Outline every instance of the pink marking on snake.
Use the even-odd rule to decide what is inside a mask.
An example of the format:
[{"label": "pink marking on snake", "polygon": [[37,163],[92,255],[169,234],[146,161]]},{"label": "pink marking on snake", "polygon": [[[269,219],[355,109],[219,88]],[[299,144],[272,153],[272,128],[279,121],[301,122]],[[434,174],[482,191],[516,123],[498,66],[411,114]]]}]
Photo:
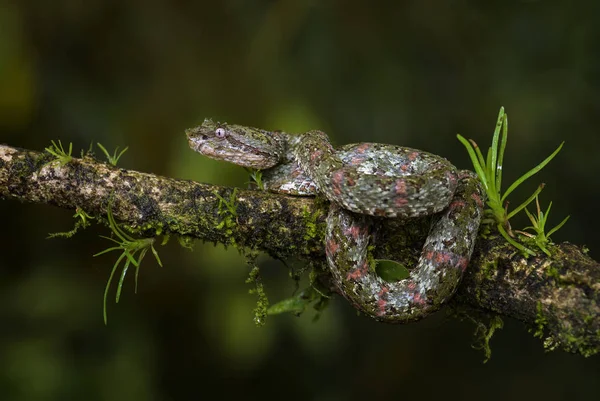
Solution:
[{"label": "pink marking on snake", "polygon": [[483,201],[481,197],[477,194],[473,193],[472,195],[471,193],[471,198],[476,202],[479,207],[483,207]]},{"label": "pink marking on snake", "polygon": [[457,264],[457,267],[461,269],[464,272],[468,266],[469,260],[469,258],[462,257],[458,260]]},{"label": "pink marking on snake", "polygon": [[408,159],[411,161],[412,161],[416,160],[418,156],[418,152],[412,152],[408,155]]},{"label": "pink marking on snake", "polygon": [[361,232],[361,230],[359,226],[353,225],[344,230],[344,234],[350,236],[354,239],[356,239],[360,236]]},{"label": "pink marking on snake", "polygon": [[340,246],[335,240],[331,239],[328,239],[326,243],[326,251],[327,255],[332,256],[337,252]]},{"label": "pink marking on snake", "polygon": [[313,161],[322,156],[323,152],[320,150],[316,150],[311,154],[310,159],[311,157],[311,161]]},{"label": "pink marking on snake", "polygon": [[368,143],[361,143],[356,149],[357,153],[363,153],[370,148],[371,145]]},{"label": "pink marking on snake", "polygon": [[312,189],[310,188],[314,188],[313,184],[309,182],[305,182],[300,186],[300,190],[307,192],[308,192]]},{"label": "pink marking on snake", "polygon": [[361,264],[361,265],[355,268],[353,272],[349,272],[347,275],[347,280],[352,281],[358,280],[368,273],[368,264],[365,259]]},{"label": "pink marking on snake", "polygon": [[437,252],[435,256],[435,262],[439,264],[445,263],[449,263],[451,260],[451,254],[450,254],[446,252]]},{"label": "pink marking on snake", "polygon": [[395,193],[399,195],[406,195],[406,190],[407,188],[406,183],[404,179],[400,179],[396,181],[395,186]]},{"label": "pink marking on snake", "polygon": [[452,252],[440,251],[430,251],[426,253],[425,258],[437,264],[444,264],[449,265],[456,268],[460,268],[463,272],[468,265],[469,259],[458,255]]},{"label": "pink marking on snake", "polygon": [[336,170],[332,175],[331,181],[332,183],[332,187],[334,194],[339,195],[342,193],[342,188],[344,181],[344,174],[343,170]]},{"label": "pink marking on snake", "polygon": [[421,305],[424,305],[426,302],[425,297],[422,296],[419,292],[415,292],[413,295],[413,299],[414,303]]},{"label": "pink marking on snake", "polygon": [[450,184],[455,185],[457,181],[457,177],[456,176],[453,172],[449,171],[447,171],[446,174],[447,179]]},{"label": "pink marking on snake", "polygon": [[383,298],[384,295],[389,292],[389,288],[384,286],[378,294],[379,298],[377,302],[378,306],[378,315],[380,315],[380,316],[385,314],[385,309],[387,305],[387,301]]},{"label": "pink marking on snake", "polygon": [[408,200],[402,197],[397,197],[394,201],[395,205],[398,207],[403,207],[407,205],[409,203]]},{"label": "pink marking on snake", "polygon": [[354,166],[356,166],[362,164],[364,161],[364,157],[359,156],[355,156],[357,157],[353,157],[350,161],[350,164]]},{"label": "pink marking on snake", "polygon": [[450,203],[449,208],[453,209],[460,208],[464,208],[466,205],[466,203],[462,200],[455,200]]},{"label": "pink marking on snake", "polygon": [[343,170],[338,170],[334,172],[332,176],[332,181],[334,185],[342,185],[344,180],[344,175],[345,175]]}]

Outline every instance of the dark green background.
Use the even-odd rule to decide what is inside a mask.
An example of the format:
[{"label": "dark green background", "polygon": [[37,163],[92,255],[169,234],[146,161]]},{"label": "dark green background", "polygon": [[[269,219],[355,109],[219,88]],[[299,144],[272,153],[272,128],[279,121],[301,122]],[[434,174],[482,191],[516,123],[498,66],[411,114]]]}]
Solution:
[{"label": "dark green background", "polygon": [[[123,167],[211,183],[243,186],[247,179],[243,169],[204,159],[188,149],[183,131],[206,117],[265,128],[299,131],[320,127],[339,144],[366,140],[406,145],[443,155],[465,169],[470,163],[455,135],[461,133],[487,148],[499,107],[505,106],[511,121],[505,169],[507,182],[537,163],[566,139],[564,151],[538,176],[511,197],[515,206],[544,180],[543,204],[554,201],[551,225],[571,213],[571,219],[554,239],[589,245],[591,257],[600,258],[599,219],[600,3],[596,1],[456,1],[372,2],[382,6],[366,6],[364,1],[102,1],[98,0],[4,1],[0,2],[0,142],[41,151],[52,139],[73,142],[77,153],[97,140],[111,150],[118,145],[131,147],[119,163]],[[149,256],[142,266],[139,293],[134,297],[131,276],[119,305],[110,304],[108,328],[102,323],[102,292],[115,255],[91,256],[109,244],[97,236],[108,232],[95,226],[71,240],[45,239],[49,232],[70,230],[72,211],[3,200],[0,204],[3,230],[0,249],[0,400],[182,400],[231,398],[288,400],[403,399],[594,399],[600,391],[600,359],[546,352],[521,323],[509,319],[492,341],[493,357],[485,366],[481,352],[471,349],[473,325],[439,315],[408,326],[387,326],[357,315],[345,301],[337,298],[316,324],[309,315],[270,317],[265,327],[256,328],[251,320],[255,297],[247,294],[246,265],[234,249],[197,244],[193,254],[172,242],[159,249],[165,268],[159,268]],[[259,259],[272,302],[292,294],[293,285],[283,264],[264,257]]]}]

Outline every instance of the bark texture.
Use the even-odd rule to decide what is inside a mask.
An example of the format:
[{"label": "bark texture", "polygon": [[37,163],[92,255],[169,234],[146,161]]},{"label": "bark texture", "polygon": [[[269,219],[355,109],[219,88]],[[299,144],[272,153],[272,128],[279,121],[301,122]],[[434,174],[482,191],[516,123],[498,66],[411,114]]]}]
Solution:
[{"label": "bark texture", "polygon": [[[164,177],[115,167],[86,155],[63,164],[50,154],[0,145],[0,198],[50,204],[69,209],[81,208],[91,215],[105,215],[109,204],[115,218],[143,236],[151,237],[160,234],[173,234],[262,250],[277,258],[298,257],[319,262],[324,260],[324,228],[327,204],[319,199],[286,196],[259,191],[241,190]],[[546,348],[556,348],[588,356],[597,353],[600,345],[600,265],[586,255],[584,249],[568,243],[550,247],[552,258],[540,252],[538,256],[526,258],[500,238],[480,238],[462,283],[452,303],[521,320],[530,327],[533,334],[543,339]],[[392,219],[383,219],[376,238],[377,244],[376,257],[398,260],[410,264],[427,231],[429,219],[422,219],[400,224]],[[230,201],[236,213],[227,212],[223,200]]]}]

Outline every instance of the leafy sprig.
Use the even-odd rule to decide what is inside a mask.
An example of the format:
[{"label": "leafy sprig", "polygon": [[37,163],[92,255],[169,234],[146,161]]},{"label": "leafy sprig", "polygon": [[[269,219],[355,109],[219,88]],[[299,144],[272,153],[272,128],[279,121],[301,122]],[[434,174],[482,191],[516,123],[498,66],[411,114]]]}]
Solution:
[{"label": "leafy sprig", "polygon": [[257,189],[261,190],[265,190],[265,185],[262,179],[262,174],[263,174],[262,170],[246,168],[248,169],[246,169],[250,175],[250,177],[252,181],[248,182],[251,184],[255,184]]},{"label": "leafy sprig", "polygon": [[115,302],[118,303],[120,298],[123,283],[130,265],[135,266],[135,292],[137,294],[139,269],[142,260],[150,248],[158,264],[162,267],[162,263],[156,250],[153,245],[156,238],[147,238],[135,239],[118,226],[112,213],[110,203],[106,214],[108,222],[113,234],[118,238],[116,239],[105,236],[100,236],[118,245],[106,249],[93,255],[95,257],[113,251],[121,251],[121,255],[119,256],[114,264],[105,287],[103,302],[103,311],[104,323],[107,324],[107,306],[106,308],[108,294],[114,275],[122,261],[125,260],[121,273],[117,287]]},{"label": "leafy sprig", "polygon": [[551,201],[545,213],[540,208],[539,200],[536,194],[535,200],[536,204],[537,215],[535,216],[529,212],[526,208],[524,209],[532,225],[524,228],[524,230],[530,230],[534,232],[534,234],[518,230],[515,231],[533,240],[533,241],[546,255],[551,256],[551,254],[547,248],[547,246],[550,241],[550,236],[564,225],[570,217],[570,216],[565,217],[561,222],[546,233],[545,231],[545,227],[552,205]]},{"label": "leafy sprig", "polygon": [[128,149],[128,147],[125,147],[121,152],[117,154],[119,147],[116,147],[114,151],[112,156],[110,155],[106,149],[101,143],[97,143],[97,145],[105,155],[106,156],[108,161],[111,165],[116,166],[120,158]]},{"label": "leafy sprig", "polygon": [[90,220],[94,219],[94,217],[88,214],[80,207],[76,207],[76,213],[72,216],[77,219],[74,226],[72,230],[66,232],[62,232],[50,233],[47,238],[51,238],[60,237],[69,238],[76,234],[80,228],[84,229],[90,226],[91,224]]},{"label": "leafy sprig", "polygon": [[58,160],[60,165],[62,166],[68,163],[72,160],[72,142],[69,143],[69,148],[68,152],[66,152],[60,140],[58,140],[58,144],[53,140],[51,140],[52,146],[45,148],[46,151],[52,155]]},{"label": "leafy sprig", "polygon": [[508,132],[508,118],[502,106],[499,113],[491,145],[485,158],[478,146],[473,140],[468,140],[458,134],[457,137],[467,150],[477,174],[487,194],[487,204],[490,208],[485,210],[485,217],[482,223],[487,224],[495,224],[497,229],[506,240],[524,253],[535,256],[535,252],[516,241],[509,222],[510,218],[523,209],[536,198],[543,188],[542,183],[531,196],[509,213],[507,198],[516,188],[547,165],[558,153],[562,149],[563,141],[553,153],[540,163],[513,182],[503,194],[501,190],[503,164]]}]

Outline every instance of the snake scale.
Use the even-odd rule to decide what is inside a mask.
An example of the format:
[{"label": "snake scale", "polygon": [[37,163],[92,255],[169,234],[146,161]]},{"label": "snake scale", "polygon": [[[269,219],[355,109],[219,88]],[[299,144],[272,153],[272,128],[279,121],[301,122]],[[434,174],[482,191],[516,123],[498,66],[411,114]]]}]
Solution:
[{"label": "snake scale", "polygon": [[[325,248],[328,265],[338,290],[359,310],[380,321],[403,323],[418,320],[436,310],[453,295],[470,260],[483,210],[485,198],[484,192],[475,175],[468,171],[460,171],[444,158],[425,152],[405,147],[374,143],[357,143],[334,148],[325,133],[316,130],[296,135],[286,133],[217,122],[207,119],[199,126],[185,131],[192,149],[208,157],[263,171],[263,179],[266,189],[275,192],[303,196],[321,194],[331,202],[326,222]],[[416,266],[411,269],[409,278],[394,282],[384,281],[368,264],[368,248],[375,220],[372,216],[406,219],[436,214]]]}]

